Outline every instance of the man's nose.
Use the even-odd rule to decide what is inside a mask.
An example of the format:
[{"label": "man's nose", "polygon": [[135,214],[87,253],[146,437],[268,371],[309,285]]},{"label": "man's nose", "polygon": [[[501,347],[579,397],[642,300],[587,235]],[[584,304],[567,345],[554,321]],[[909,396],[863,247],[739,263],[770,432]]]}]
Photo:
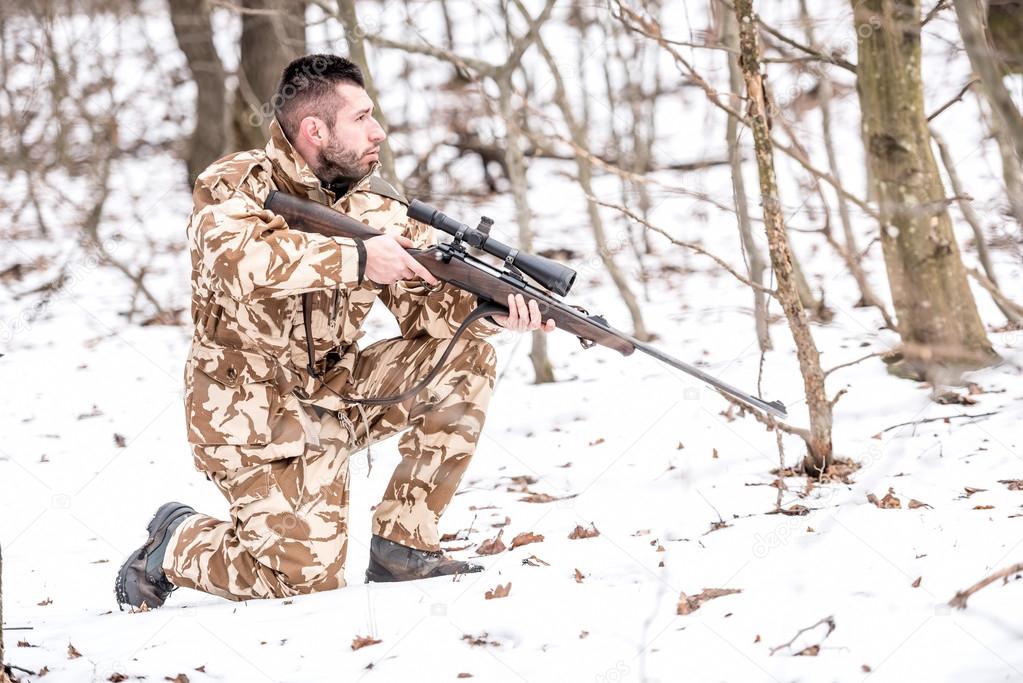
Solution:
[{"label": "man's nose", "polygon": [[370,135],[370,141],[375,143],[383,141],[387,136],[385,131],[376,119],[371,119],[372,121]]}]

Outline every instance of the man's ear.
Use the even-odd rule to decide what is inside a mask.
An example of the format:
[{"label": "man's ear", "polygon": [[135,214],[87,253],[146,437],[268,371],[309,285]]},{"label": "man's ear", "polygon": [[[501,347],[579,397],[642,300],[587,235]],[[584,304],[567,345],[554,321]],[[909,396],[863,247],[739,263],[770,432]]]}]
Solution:
[{"label": "man's ear", "polygon": [[308,144],[318,147],[326,143],[328,135],[327,126],[322,120],[314,116],[306,116],[301,121],[299,125],[299,136]]}]

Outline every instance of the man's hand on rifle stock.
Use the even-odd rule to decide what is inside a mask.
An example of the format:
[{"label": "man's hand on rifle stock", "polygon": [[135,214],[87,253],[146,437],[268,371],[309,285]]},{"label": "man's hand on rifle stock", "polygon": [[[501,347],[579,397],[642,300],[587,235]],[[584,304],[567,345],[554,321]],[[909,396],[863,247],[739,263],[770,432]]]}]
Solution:
[{"label": "man's hand on rifle stock", "polygon": [[414,245],[410,240],[402,236],[382,235],[365,240],[364,244],[366,251],[366,267],[365,276],[371,281],[381,285],[388,285],[401,280],[407,280],[418,276],[432,286],[440,282],[423,266],[404,250]]},{"label": "man's hand on rifle stock", "polygon": [[514,295],[509,294],[507,303],[510,314],[506,316],[498,315],[493,316],[494,321],[508,330],[520,332],[542,329],[546,332],[554,331],[556,325],[554,319],[548,320],[544,325],[538,305],[535,300],[529,300],[528,305],[521,294]]}]

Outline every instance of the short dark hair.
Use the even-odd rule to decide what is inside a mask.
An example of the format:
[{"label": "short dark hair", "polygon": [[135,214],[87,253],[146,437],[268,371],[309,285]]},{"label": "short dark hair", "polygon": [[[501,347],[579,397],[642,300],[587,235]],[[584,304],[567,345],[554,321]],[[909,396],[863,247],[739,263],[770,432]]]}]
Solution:
[{"label": "short dark hair", "polygon": [[307,116],[314,116],[333,123],[333,98],[336,94],[335,89],[339,83],[349,83],[365,88],[364,80],[360,68],[349,59],[333,54],[312,54],[295,59],[284,69],[273,101],[274,113],[288,138],[294,142],[300,121]]}]

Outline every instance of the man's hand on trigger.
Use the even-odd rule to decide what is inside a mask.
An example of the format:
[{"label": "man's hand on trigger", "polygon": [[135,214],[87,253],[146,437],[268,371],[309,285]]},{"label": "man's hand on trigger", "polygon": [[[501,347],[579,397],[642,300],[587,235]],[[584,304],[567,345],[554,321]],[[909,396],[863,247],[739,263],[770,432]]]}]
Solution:
[{"label": "man's hand on trigger", "polygon": [[546,332],[554,331],[556,324],[552,318],[543,324],[540,310],[536,301],[531,299],[527,304],[522,294],[513,295],[509,293],[508,298],[509,313],[507,316],[497,315],[492,316],[495,322],[507,329],[520,332],[542,329]]},{"label": "man's hand on trigger", "polygon": [[418,277],[433,286],[440,282],[423,266],[404,250],[413,246],[412,241],[403,236],[394,236],[385,234],[367,239],[364,243],[366,251],[366,277],[373,282],[382,285],[389,285],[401,280],[406,280]]}]

